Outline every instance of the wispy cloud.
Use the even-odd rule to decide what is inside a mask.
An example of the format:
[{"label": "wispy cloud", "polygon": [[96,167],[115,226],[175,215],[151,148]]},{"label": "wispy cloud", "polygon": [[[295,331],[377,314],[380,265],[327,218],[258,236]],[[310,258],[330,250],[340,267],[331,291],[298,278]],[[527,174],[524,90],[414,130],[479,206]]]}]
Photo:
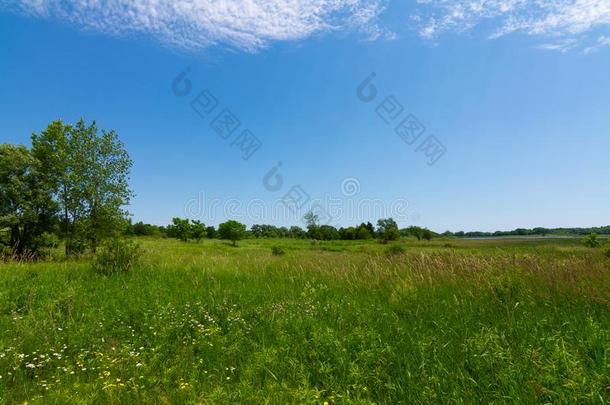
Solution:
[{"label": "wispy cloud", "polygon": [[[188,49],[197,49],[218,45],[254,52],[274,42],[300,40],[320,33],[358,31],[363,38],[374,40],[381,38],[391,39],[396,36],[381,25],[380,18],[387,6],[405,0],[0,0],[0,9],[7,9],[36,17],[61,20],[84,29],[120,36],[139,34],[150,36],[168,45]],[[415,6],[411,19],[421,37],[434,41],[444,34],[466,32],[478,26],[484,26],[488,36],[493,39],[516,33],[528,35],[539,38],[536,48],[562,52],[577,49],[588,54],[608,45],[609,37],[597,31],[610,30],[610,0],[414,0]]]},{"label": "wispy cloud", "polygon": [[59,19],[83,28],[115,35],[141,34],[150,35],[169,45],[194,49],[220,44],[248,51],[255,51],[276,41],[299,40],[321,32],[344,30],[361,31],[367,38],[375,39],[389,34],[377,25],[378,16],[384,9],[385,0],[163,0],[0,0],[0,7],[38,17]]},{"label": "wispy cloud", "polygon": [[597,41],[594,45],[587,47],[583,50],[583,53],[587,54],[598,51],[600,49],[607,46],[610,46],[610,37],[605,36],[602,36],[598,37]]},{"label": "wispy cloud", "polygon": [[417,0],[420,7],[414,16],[414,21],[418,22],[418,31],[421,36],[428,39],[435,39],[446,32],[463,32],[485,23],[493,26],[488,34],[490,38],[497,38],[513,33],[519,33],[553,40],[539,46],[539,48],[563,51],[576,47],[581,41],[586,41],[587,37],[594,29],[610,29],[610,0]]}]

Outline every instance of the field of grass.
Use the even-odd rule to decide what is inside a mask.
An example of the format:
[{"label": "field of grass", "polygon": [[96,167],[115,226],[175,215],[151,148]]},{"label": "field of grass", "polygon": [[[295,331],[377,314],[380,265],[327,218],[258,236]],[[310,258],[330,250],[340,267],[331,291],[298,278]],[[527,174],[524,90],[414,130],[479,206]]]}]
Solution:
[{"label": "field of grass", "polygon": [[[103,276],[92,272],[88,259],[27,264],[0,263],[0,403],[296,403],[610,403],[610,260],[601,249],[584,249],[577,240],[441,240],[430,242],[400,241],[405,253],[387,253],[388,246],[373,242],[321,242],[282,240],[244,240],[235,248],[218,240],[184,243],[172,240],[139,240],[145,253],[141,264],[130,274]],[[285,255],[272,255],[273,246],[282,247]]]}]

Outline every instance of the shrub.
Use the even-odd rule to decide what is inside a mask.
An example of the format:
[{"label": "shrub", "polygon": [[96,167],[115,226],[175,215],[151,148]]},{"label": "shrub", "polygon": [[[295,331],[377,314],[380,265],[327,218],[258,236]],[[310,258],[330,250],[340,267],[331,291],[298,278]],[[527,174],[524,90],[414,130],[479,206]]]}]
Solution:
[{"label": "shrub", "polygon": [[610,247],[609,247],[606,252],[606,254],[605,252],[606,257],[610,258]]},{"label": "shrub", "polygon": [[0,245],[0,259],[6,261],[11,260],[13,257],[13,249],[8,246],[6,246],[2,245],[1,247]]},{"label": "shrub", "polygon": [[94,259],[93,265],[93,269],[98,273],[106,275],[110,275],[118,273],[125,273],[130,272],[133,267],[139,260],[141,254],[139,245],[132,241],[123,239],[114,238],[104,243]]},{"label": "shrub", "polygon": [[397,255],[404,254],[405,252],[405,250],[403,246],[394,244],[395,245],[391,245],[386,248],[386,253],[390,255]]},{"label": "shrub", "polygon": [[273,255],[276,256],[281,256],[285,254],[286,253],[282,247],[277,246],[273,246],[271,249]]},{"label": "shrub", "polygon": [[246,225],[245,225],[233,220],[226,221],[227,222],[220,224],[218,229],[218,233],[221,239],[231,240],[233,245],[236,246],[236,242],[244,237],[246,233]]},{"label": "shrub", "polygon": [[50,249],[57,249],[61,242],[58,236],[54,233],[50,233],[44,232],[37,240],[37,242],[39,249],[45,250],[44,254],[48,254]]},{"label": "shrub", "polygon": [[586,246],[590,248],[596,248],[600,246],[600,242],[597,238],[597,234],[593,233],[592,233],[586,237],[582,240],[582,243]]}]

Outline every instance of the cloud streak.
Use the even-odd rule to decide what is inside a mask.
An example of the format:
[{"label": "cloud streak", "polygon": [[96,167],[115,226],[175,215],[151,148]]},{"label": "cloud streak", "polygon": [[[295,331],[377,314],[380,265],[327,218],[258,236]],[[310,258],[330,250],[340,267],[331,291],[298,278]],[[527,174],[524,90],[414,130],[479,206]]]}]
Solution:
[{"label": "cloud streak", "polygon": [[435,39],[444,33],[469,31],[475,27],[490,22],[494,27],[489,34],[489,38],[497,38],[510,34],[517,33],[546,38],[554,41],[538,46],[543,49],[556,50],[564,52],[576,46],[577,42],[584,40],[590,32],[597,28],[610,28],[610,0],[417,0],[420,8],[412,17],[418,24],[419,35],[427,39]]},{"label": "cloud streak", "polygon": [[268,46],[272,42],[304,39],[317,33],[349,30],[363,32],[369,39],[375,39],[387,34],[375,23],[383,9],[383,0],[165,0],[0,0],[0,8],[7,8],[20,13],[43,18],[50,18],[66,21],[81,28],[119,36],[138,34],[151,35],[167,45],[190,49],[198,49],[216,45],[226,45],[238,49],[252,52]]},{"label": "cloud streak", "polygon": [[[169,46],[194,50],[219,45],[251,52],[255,52],[275,42],[300,40],[319,34],[331,32],[359,32],[365,39],[394,38],[395,34],[383,28],[379,20],[387,7],[405,0],[0,0],[0,8],[36,17],[60,20],[81,28],[117,36],[140,35],[152,37]],[[585,53],[591,53],[609,45],[607,31],[610,27],[610,0],[412,0],[414,6],[411,16],[411,27],[415,26],[419,36],[435,42],[444,34],[468,32],[478,26],[484,26],[488,36],[493,39],[512,34],[522,34],[539,38],[536,48],[562,52],[578,49]]]}]

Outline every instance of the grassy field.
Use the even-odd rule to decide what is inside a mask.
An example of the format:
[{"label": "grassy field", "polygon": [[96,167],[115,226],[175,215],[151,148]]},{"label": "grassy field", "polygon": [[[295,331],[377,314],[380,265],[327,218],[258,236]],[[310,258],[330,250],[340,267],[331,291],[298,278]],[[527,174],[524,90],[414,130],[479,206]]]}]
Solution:
[{"label": "grassy field", "polygon": [[[140,239],[145,254],[142,263],[130,274],[104,276],[91,272],[89,260],[20,264],[0,264],[0,403],[19,403],[327,403],[610,403],[610,260],[601,249],[586,249],[577,240],[401,241],[406,253],[388,254],[388,247],[375,242],[321,242],[282,240],[244,240],[236,249],[221,241],[206,240],[201,243]],[[271,247],[280,245],[287,254],[278,256],[271,254]]]}]

